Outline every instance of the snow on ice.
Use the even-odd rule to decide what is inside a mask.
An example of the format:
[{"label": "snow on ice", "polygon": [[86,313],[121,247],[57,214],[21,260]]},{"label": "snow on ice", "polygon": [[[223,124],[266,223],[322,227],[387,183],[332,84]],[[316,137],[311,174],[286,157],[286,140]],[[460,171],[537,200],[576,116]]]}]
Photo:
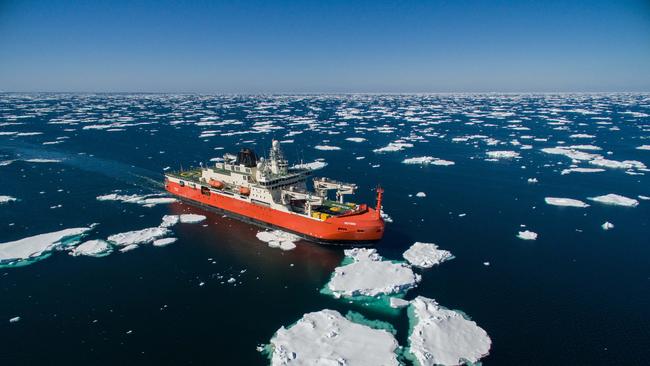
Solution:
[{"label": "snow on ice", "polygon": [[538,235],[537,233],[527,230],[523,231],[519,231],[517,236],[519,239],[526,240],[536,240]]}]

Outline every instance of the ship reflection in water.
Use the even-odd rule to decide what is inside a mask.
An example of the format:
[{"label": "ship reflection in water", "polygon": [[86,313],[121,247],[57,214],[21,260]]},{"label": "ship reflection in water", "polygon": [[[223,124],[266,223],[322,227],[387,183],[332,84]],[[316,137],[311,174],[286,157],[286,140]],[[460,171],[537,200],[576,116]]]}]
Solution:
[{"label": "ship reflection in water", "polygon": [[343,257],[342,248],[336,247],[319,245],[302,239],[296,241],[296,248],[290,251],[283,251],[277,248],[270,248],[267,244],[256,237],[257,233],[266,229],[261,227],[226,216],[222,213],[205,209],[181,202],[176,202],[169,205],[170,214],[194,213],[208,217],[201,225],[186,225],[180,224],[175,230],[181,240],[181,245],[193,245],[199,247],[206,255],[231,261],[237,261],[247,266],[254,265],[257,269],[266,273],[272,273],[280,267],[294,266],[304,268],[311,275],[320,277],[327,276],[339,265]]}]

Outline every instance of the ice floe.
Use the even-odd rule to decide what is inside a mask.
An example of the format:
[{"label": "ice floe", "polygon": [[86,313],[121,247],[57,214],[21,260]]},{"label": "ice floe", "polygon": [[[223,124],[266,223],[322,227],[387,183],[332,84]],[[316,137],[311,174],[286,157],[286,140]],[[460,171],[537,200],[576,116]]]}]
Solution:
[{"label": "ice floe", "polygon": [[267,243],[269,247],[274,248],[279,248],[283,250],[291,250],[296,247],[295,242],[301,239],[296,235],[279,230],[273,230],[271,231],[262,231],[257,233],[256,237],[260,240]]},{"label": "ice floe", "polygon": [[550,205],[560,206],[584,208],[589,206],[588,204],[582,201],[576,199],[564,198],[550,197],[546,197],[545,202]]},{"label": "ice floe", "polygon": [[377,329],[351,321],[334,310],[325,309],[320,311],[305,314],[294,324],[286,328],[282,326],[271,339],[269,349],[272,366],[305,365],[360,366],[399,365],[396,352],[398,344],[394,336],[385,329]]},{"label": "ice floe", "polygon": [[421,279],[420,275],[414,273],[412,269],[405,263],[386,261],[373,249],[355,248],[344,251],[346,259],[342,265],[336,268],[329,283],[326,285],[335,297],[369,296],[386,295],[401,293],[417,286]]},{"label": "ice floe", "polygon": [[197,214],[182,214],[178,217],[180,218],[180,223],[198,223],[206,220],[207,217],[203,215]]},{"label": "ice floe", "polygon": [[294,169],[307,169],[316,170],[321,169],[327,166],[328,165],[326,162],[322,161],[313,161],[315,162],[297,164],[291,167]]},{"label": "ice floe", "polygon": [[450,251],[439,249],[437,245],[432,243],[415,242],[410,248],[403,253],[403,256],[411,265],[422,268],[430,268],[443,262],[454,258]]},{"label": "ice floe", "polygon": [[391,152],[395,152],[403,150],[406,148],[410,148],[414,145],[410,143],[396,142],[390,142],[387,146],[373,150],[373,152],[378,153]]},{"label": "ice floe", "polygon": [[650,145],[643,145],[636,147],[636,149],[641,150],[650,150]]},{"label": "ice floe", "polygon": [[572,168],[564,169],[561,171],[561,175],[566,175],[574,172],[579,173],[592,173],[603,172],[606,170],[599,168],[582,168],[576,167],[578,168]]},{"label": "ice floe", "polygon": [[526,240],[536,240],[538,235],[537,233],[527,230],[523,231],[519,231],[517,236],[519,239]]},{"label": "ice floe", "polygon": [[179,239],[172,237],[168,237],[170,238],[163,238],[154,240],[152,244],[153,244],[153,246],[161,247],[169,245],[177,241]]},{"label": "ice floe", "polygon": [[358,143],[366,141],[366,139],[365,138],[357,137],[348,137],[350,138],[346,138],[345,140],[353,142],[357,142]]},{"label": "ice floe", "polygon": [[112,248],[110,244],[103,240],[90,240],[82,243],[72,248],[69,254],[73,256],[83,256],[102,257],[108,255],[112,252]]},{"label": "ice floe", "polygon": [[336,146],[324,145],[317,145],[313,147],[315,148],[315,149],[323,151],[330,151],[341,150],[341,148]]},{"label": "ice floe", "polygon": [[108,241],[115,245],[124,247],[134,245],[146,244],[151,243],[157,239],[167,236],[170,232],[167,228],[159,227],[151,227],[143,229],[125,232],[112,235],[107,238]]},{"label": "ice floe", "polygon": [[493,159],[509,159],[516,158],[520,157],[520,154],[514,151],[489,151],[485,153],[487,154],[487,156]]},{"label": "ice floe", "polygon": [[152,207],[156,205],[172,203],[177,201],[177,199],[170,197],[165,197],[161,194],[139,195],[135,194],[131,195],[126,195],[115,193],[110,193],[112,194],[101,195],[95,198],[100,201],[117,201],[127,203],[132,203],[141,205],[145,207]]},{"label": "ice floe", "polygon": [[632,160],[619,161],[606,159],[594,159],[589,162],[590,164],[602,167],[618,169],[630,169],[634,168],[639,169],[644,169],[647,167],[643,163],[638,161]]},{"label": "ice floe", "polygon": [[86,227],[71,228],[24,238],[12,242],[0,243],[0,266],[4,265],[13,266],[24,264],[28,264],[43,257],[52,251],[61,248],[78,244],[83,236],[93,229],[94,225]]},{"label": "ice floe", "polygon": [[18,200],[14,197],[5,195],[0,195],[0,204],[4,204],[10,202]]},{"label": "ice floe", "polygon": [[419,198],[423,198],[426,197],[426,193],[424,192],[417,192],[415,196]]},{"label": "ice floe", "polygon": [[491,340],[486,332],[473,321],[467,318],[461,313],[441,307],[435,300],[420,296],[412,300],[408,312],[411,331],[409,338],[408,356],[416,361],[419,366],[446,365],[458,365],[468,363],[474,364],[482,358],[488,355],[491,347]]},{"label": "ice floe", "polygon": [[605,204],[622,206],[631,207],[635,207],[639,204],[638,200],[626,197],[621,195],[610,193],[610,194],[599,196],[594,197],[590,197],[587,199],[597,202]]},{"label": "ice floe", "polygon": [[614,224],[611,223],[607,221],[601,225],[602,229],[605,230],[609,230],[614,228]]},{"label": "ice floe", "polygon": [[442,166],[447,166],[456,164],[452,161],[445,160],[429,156],[423,156],[421,157],[416,157],[404,159],[401,163],[408,164],[433,165]]}]

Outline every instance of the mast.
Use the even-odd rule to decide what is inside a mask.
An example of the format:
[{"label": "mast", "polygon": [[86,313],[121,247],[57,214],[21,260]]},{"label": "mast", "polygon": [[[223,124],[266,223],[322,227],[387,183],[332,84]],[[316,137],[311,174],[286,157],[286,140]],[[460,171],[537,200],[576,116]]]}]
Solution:
[{"label": "mast", "polygon": [[377,217],[381,217],[381,213],[382,203],[383,194],[384,190],[379,185],[376,189],[377,194],[376,201],[377,199],[376,208]]}]

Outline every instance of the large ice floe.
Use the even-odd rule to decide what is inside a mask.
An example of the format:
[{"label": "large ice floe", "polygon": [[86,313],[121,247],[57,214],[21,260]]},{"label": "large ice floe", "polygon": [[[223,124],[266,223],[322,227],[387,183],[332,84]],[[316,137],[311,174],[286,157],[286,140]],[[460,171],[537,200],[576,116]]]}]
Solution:
[{"label": "large ice floe", "polygon": [[428,165],[447,166],[456,164],[452,161],[445,160],[429,156],[423,156],[421,157],[415,157],[405,159],[401,162],[405,164],[416,165],[416,164],[423,165]]},{"label": "large ice floe", "polygon": [[583,208],[588,207],[590,206],[586,203],[582,201],[576,199],[564,198],[550,197],[546,197],[545,202],[550,205],[570,207],[574,207]]},{"label": "large ice floe", "polygon": [[158,227],[164,228],[168,228],[174,226],[179,223],[187,223],[189,224],[194,223],[198,223],[206,220],[207,216],[196,214],[182,214],[180,215],[164,215],[161,223]]},{"label": "large ice floe", "polygon": [[296,235],[279,230],[273,230],[271,231],[262,231],[257,233],[256,237],[260,240],[267,243],[269,247],[274,248],[279,248],[283,250],[291,250],[296,248],[295,242],[301,239]]},{"label": "large ice floe", "polygon": [[305,169],[316,170],[321,169],[327,166],[328,164],[324,161],[323,161],[318,160],[313,162],[297,164],[291,167],[294,169]]},{"label": "large ice floe", "polygon": [[457,365],[469,363],[475,363],[488,354],[491,346],[491,340],[486,332],[473,321],[465,317],[462,313],[442,307],[434,300],[419,295],[416,299],[412,300],[408,310],[410,328],[409,345],[406,353],[406,357],[413,360],[416,365],[421,366],[444,365]]},{"label": "large ice floe", "polygon": [[605,204],[622,206],[631,207],[635,207],[639,204],[638,200],[626,197],[621,195],[610,193],[610,194],[594,197],[590,197],[587,199],[597,202]]},{"label": "large ice floe", "polygon": [[97,200],[102,201],[117,201],[127,203],[132,203],[140,205],[146,207],[152,207],[157,205],[162,204],[172,203],[177,201],[177,199],[170,197],[165,197],[164,194],[159,194],[141,195],[135,194],[131,195],[127,195],[116,193],[109,194],[103,195],[96,197]]},{"label": "large ice floe", "polygon": [[403,256],[411,265],[422,268],[430,268],[443,262],[454,258],[450,251],[439,249],[437,245],[432,243],[415,242],[410,248],[403,253]]},{"label": "large ice floe", "polygon": [[294,324],[286,328],[282,327],[275,333],[266,349],[269,354],[272,366],[299,365],[309,366],[314,365],[353,366],[386,366],[399,365],[396,352],[399,346],[393,334],[385,329],[377,329],[365,324],[361,324],[357,322],[359,315],[344,317],[337,311],[327,309],[316,312],[308,313]]},{"label": "large ice floe", "polygon": [[340,297],[369,296],[388,295],[402,293],[417,286],[421,279],[420,275],[416,274],[406,263],[389,261],[384,260],[376,251],[376,249],[355,248],[344,251],[346,257],[341,265],[336,268],[326,288],[334,297]]},{"label": "large ice floe", "polygon": [[80,256],[103,257],[109,255],[112,251],[112,246],[107,242],[103,240],[90,240],[82,243],[75,247],[70,250],[69,254],[73,256]]},{"label": "large ice floe", "polygon": [[92,225],[88,227],[71,228],[33,236],[6,243],[0,243],[0,267],[7,266],[17,266],[26,265],[47,257],[52,251],[69,246],[73,246],[79,243],[82,237],[90,231],[96,225]]}]

